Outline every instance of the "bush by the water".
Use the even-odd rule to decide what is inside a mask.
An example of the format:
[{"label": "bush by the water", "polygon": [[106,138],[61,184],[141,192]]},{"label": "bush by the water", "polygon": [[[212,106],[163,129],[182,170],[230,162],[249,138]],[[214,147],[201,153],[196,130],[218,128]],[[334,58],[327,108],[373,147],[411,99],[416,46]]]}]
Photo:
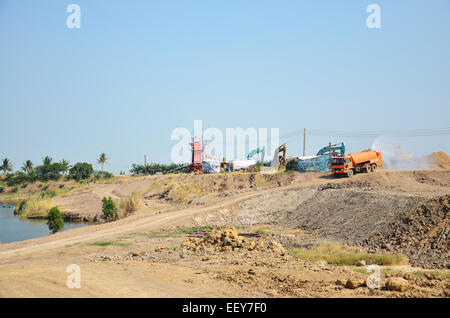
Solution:
[{"label": "bush by the water", "polygon": [[102,217],[107,221],[113,221],[118,219],[118,214],[117,212],[118,210],[114,202],[111,197],[103,197],[102,202],[103,202],[102,209],[103,215]]},{"label": "bush by the water", "polygon": [[47,224],[51,233],[53,234],[64,229],[64,218],[58,207],[52,207],[48,212],[48,220]]},{"label": "bush by the water", "polygon": [[22,200],[17,207],[16,207],[14,212],[19,215],[24,212],[27,205],[27,200]]}]

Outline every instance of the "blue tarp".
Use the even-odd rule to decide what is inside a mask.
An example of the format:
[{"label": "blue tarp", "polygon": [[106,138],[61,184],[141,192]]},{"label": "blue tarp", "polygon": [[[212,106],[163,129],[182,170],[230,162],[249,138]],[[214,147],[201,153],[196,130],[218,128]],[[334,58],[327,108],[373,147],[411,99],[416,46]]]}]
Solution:
[{"label": "blue tarp", "polygon": [[331,163],[330,156],[328,155],[322,155],[324,156],[319,156],[314,158],[303,160],[298,160],[298,171],[303,172],[331,172]]}]

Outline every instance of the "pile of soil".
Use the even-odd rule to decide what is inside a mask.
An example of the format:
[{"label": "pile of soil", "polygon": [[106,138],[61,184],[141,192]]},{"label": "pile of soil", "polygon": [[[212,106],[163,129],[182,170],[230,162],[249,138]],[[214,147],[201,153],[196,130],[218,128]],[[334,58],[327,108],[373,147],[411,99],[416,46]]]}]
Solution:
[{"label": "pile of soil", "polygon": [[450,169],[450,156],[449,156],[444,152],[435,152],[427,156],[428,160],[432,163],[435,169],[439,169],[448,170]]},{"label": "pile of soil", "polygon": [[278,228],[293,230],[299,229],[307,233],[307,237],[297,240],[282,240],[283,245],[289,247],[309,247],[324,241],[333,241],[352,246],[356,245],[371,252],[392,252],[407,255],[411,265],[429,268],[448,268],[450,263],[449,247],[450,230],[448,213],[449,205],[448,179],[450,175],[446,172],[426,172],[413,171],[409,172],[390,172],[358,175],[352,179],[325,183],[318,186],[311,186],[293,190],[283,191],[250,199],[241,204],[242,214],[255,220],[254,224],[269,224]]},{"label": "pile of soil", "polygon": [[450,207],[450,195],[446,195],[441,197],[430,200],[420,205],[414,210],[405,211],[396,221],[385,227],[385,229],[369,237],[364,243],[369,246],[378,247],[394,251],[400,251],[408,255],[410,261],[413,265],[438,267],[441,268],[450,268],[450,258],[448,254],[450,247],[450,219],[449,215]]},{"label": "pile of soil", "polygon": [[284,255],[286,251],[282,245],[274,240],[270,241],[265,241],[261,239],[257,240],[248,240],[239,235],[237,230],[233,227],[232,227],[221,230],[215,229],[208,231],[200,238],[186,238],[182,244],[183,249],[198,251],[209,248],[218,251],[248,250],[251,251],[273,251]]}]

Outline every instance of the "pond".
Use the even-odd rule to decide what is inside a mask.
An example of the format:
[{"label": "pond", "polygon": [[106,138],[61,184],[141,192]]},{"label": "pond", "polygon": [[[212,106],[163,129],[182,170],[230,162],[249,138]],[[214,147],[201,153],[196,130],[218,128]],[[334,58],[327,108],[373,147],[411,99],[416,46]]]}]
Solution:
[{"label": "pond", "polygon": [[[22,219],[16,216],[11,208],[0,207],[0,243],[7,243],[35,238],[50,235],[50,232],[46,223],[46,220],[38,220]],[[79,227],[87,226],[89,224],[83,223],[69,222],[65,222],[64,230],[67,230]]]}]

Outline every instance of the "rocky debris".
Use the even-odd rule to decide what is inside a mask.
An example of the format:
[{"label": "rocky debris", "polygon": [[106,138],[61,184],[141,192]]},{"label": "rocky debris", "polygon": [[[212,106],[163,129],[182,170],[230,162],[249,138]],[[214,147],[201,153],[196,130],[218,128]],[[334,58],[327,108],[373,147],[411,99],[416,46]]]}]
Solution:
[{"label": "rocky debris", "polygon": [[345,288],[352,289],[357,289],[355,288],[366,286],[366,282],[363,280],[356,278],[349,278],[345,284]]},{"label": "rocky debris", "polygon": [[357,264],[357,266],[362,267],[362,266],[366,266],[366,264],[365,260],[360,260]]},{"label": "rocky debris", "polygon": [[448,254],[450,247],[450,195],[447,195],[429,200],[404,213],[394,222],[383,230],[365,240],[364,244],[375,248],[379,247],[386,250],[405,253],[408,257],[411,264],[415,266],[438,268],[448,268],[450,265],[450,258]]},{"label": "rocky debris", "polygon": [[409,287],[409,284],[407,280],[401,277],[391,277],[387,280],[386,284],[386,288],[391,291],[397,291],[402,292],[406,291]]},{"label": "rocky debris", "polygon": [[185,239],[181,246],[182,249],[193,250],[197,252],[209,248],[218,251],[232,251],[238,249],[253,251],[253,250],[260,251],[272,251],[283,255],[287,253],[286,249],[279,243],[273,240],[267,241],[261,239],[255,240],[246,239],[239,235],[237,230],[233,227],[223,229],[213,229],[207,232],[200,238],[195,238],[189,237]]},{"label": "rocky debris", "polygon": [[438,181],[433,178],[429,177],[425,175],[421,175],[423,176],[417,176],[416,179],[417,182],[424,184],[436,185],[444,187],[447,186],[447,185]]},{"label": "rocky debris", "polygon": [[319,186],[317,190],[320,192],[325,190],[332,189],[345,189],[354,188],[368,190],[372,190],[379,187],[378,186],[378,185],[373,183],[362,181],[347,181],[349,182],[335,183],[327,183]]},{"label": "rocky debris", "polygon": [[133,252],[128,255],[124,256],[118,255],[109,255],[111,256],[103,255],[97,256],[92,258],[87,261],[91,262],[109,262],[130,261],[151,261],[155,259],[155,257],[151,255],[146,252],[142,252],[136,253],[137,252]]}]

